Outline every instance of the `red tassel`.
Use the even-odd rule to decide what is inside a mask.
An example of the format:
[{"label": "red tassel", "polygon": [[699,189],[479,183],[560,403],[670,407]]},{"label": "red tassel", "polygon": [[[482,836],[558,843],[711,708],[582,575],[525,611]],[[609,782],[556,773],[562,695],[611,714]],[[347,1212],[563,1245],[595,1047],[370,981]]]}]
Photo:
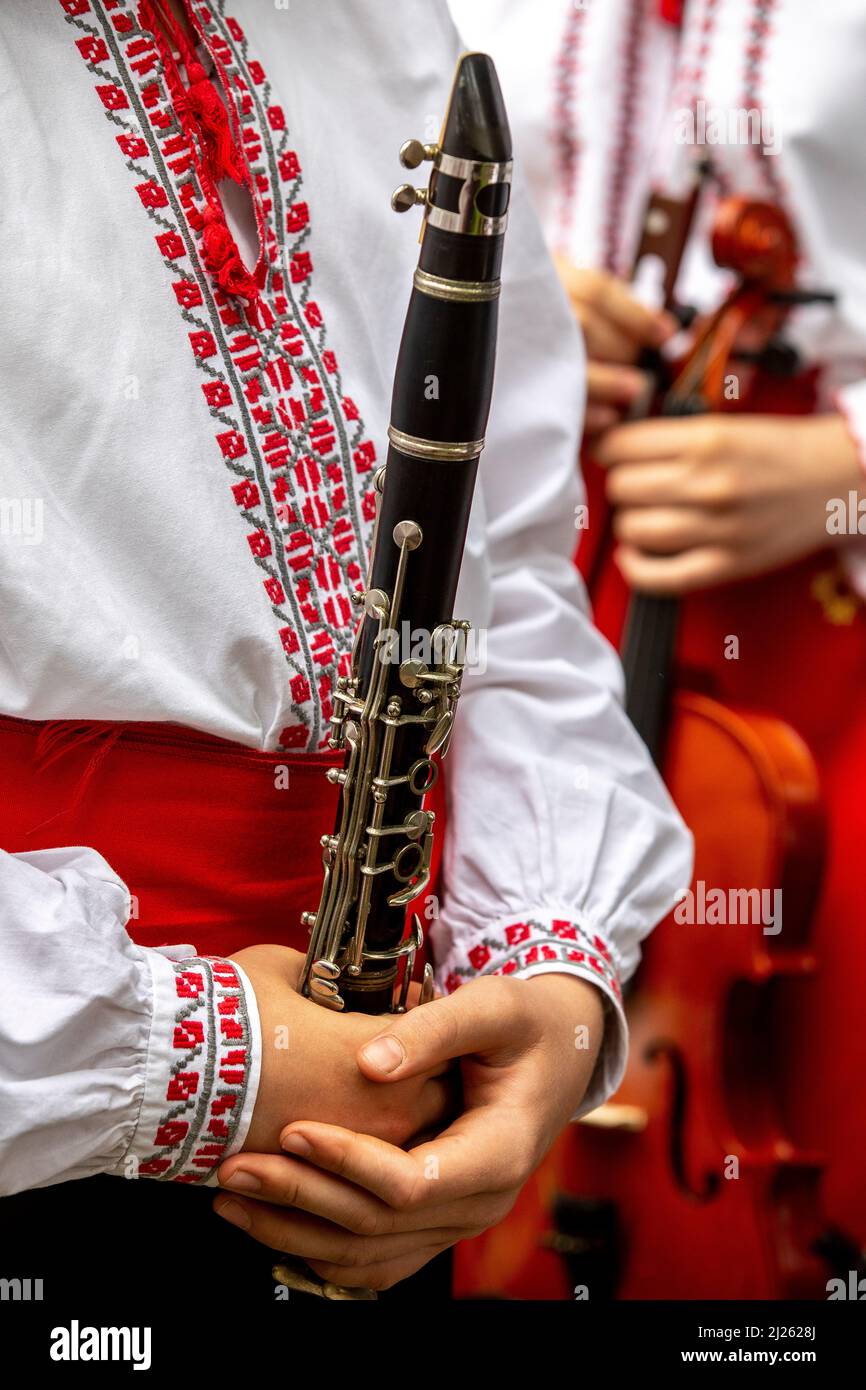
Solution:
[{"label": "red tassel", "polygon": [[684,0],[659,0],[659,13],[662,20],[676,27],[681,27],[683,22],[684,12]]},{"label": "red tassel", "polygon": [[207,79],[203,67],[197,63],[191,63],[186,70],[191,84],[175,103],[180,117],[190,115],[195,118],[201,136],[209,172],[216,182],[227,176],[239,184],[243,184],[245,169],[232,137],[228,114],[212,82]]},{"label": "red tassel", "polygon": [[228,294],[245,299],[252,317],[256,312],[259,290],[252,275],[248,272],[242,261],[239,250],[220,209],[212,204],[205,210],[201,247],[204,263],[222,289]]},{"label": "red tassel", "polygon": [[[142,23],[154,33],[162,56],[175,111],[188,138],[199,179],[209,201],[201,220],[201,254],[206,267],[224,293],[245,300],[249,322],[258,327],[262,305],[260,290],[253,275],[246,269],[235,241],[226,223],[216,185],[226,176],[241,186],[249,187],[254,200],[244,157],[235,144],[229,114],[214,84],[208,79],[205,69],[196,57],[182,30],[160,0],[161,24],[157,22],[150,0],[142,0]],[[184,88],[165,35],[170,35],[182,54],[188,85]],[[191,227],[199,227],[199,213],[193,208],[188,214]]]}]

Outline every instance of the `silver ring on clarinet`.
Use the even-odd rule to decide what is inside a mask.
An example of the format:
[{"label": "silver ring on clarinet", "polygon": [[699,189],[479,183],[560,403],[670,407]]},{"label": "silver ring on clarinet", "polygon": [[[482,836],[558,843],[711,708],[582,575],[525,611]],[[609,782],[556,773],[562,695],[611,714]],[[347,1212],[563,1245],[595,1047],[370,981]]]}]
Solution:
[{"label": "silver ring on clarinet", "polygon": [[449,462],[469,461],[479,456],[485,445],[484,439],[474,441],[460,442],[438,441],[420,438],[404,432],[389,424],[388,437],[393,447],[403,454],[411,457]]}]

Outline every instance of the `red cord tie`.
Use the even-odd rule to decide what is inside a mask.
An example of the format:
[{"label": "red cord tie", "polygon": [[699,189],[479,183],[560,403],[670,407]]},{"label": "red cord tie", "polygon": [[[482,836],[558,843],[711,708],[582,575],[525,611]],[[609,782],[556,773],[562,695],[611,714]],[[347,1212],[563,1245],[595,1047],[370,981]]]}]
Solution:
[{"label": "red cord tie", "polygon": [[[235,142],[228,110],[202,64],[197,58],[185,32],[163,0],[159,0],[159,15],[155,11],[151,0],[141,0],[141,23],[153,32],[159,49],[175,112],[188,140],[199,181],[207,201],[204,212],[200,251],[205,267],[224,293],[245,301],[247,315],[253,326],[259,327],[264,308],[256,278],[245,266],[235,240],[227,224],[217,185],[225,177],[248,189],[255,200],[244,156]],[[177,47],[186,71],[187,87],[183,84],[170,45]]]},{"label": "red cord tie", "polygon": [[219,207],[210,204],[204,213],[201,249],[205,266],[226,293],[243,298],[252,309],[258,299],[259,291],[254,279],[245,267],[236,243],[226,223],[224,215]]},{"label": "red cord tie", "polygon": [[182,118],[189,115],[196,120],[202,139],[203,151],[211,177],[217,182],[226,176],[241,184],[244,180],[244,167],[233,140],[227,111],[212,82],[207,78],[204,68],[197,62],[190,62],[187,66],[188,87],[176,100],[176,109]]},{"label": "red cord tie", "polygon": [[659,0],[658,8],[661,19],[666,22],[677,27],[682,27],[684,15],[684,6],[685,0]]}]

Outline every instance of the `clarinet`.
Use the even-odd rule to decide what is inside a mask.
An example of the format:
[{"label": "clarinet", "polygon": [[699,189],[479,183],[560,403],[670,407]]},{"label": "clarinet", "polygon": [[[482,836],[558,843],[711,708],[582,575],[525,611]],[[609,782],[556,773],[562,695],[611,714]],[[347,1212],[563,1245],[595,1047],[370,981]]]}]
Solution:
[{"label": "clarinet", "polygon": [[[343,766],[325,774],[342,790],[334,829],[322,839],[323,884],[317,909],[302,916],[311,938],[299,989],[326,1008],[375,1014],[404,1011],[422,931],[417,913],[407,925],[407,908],[429,882],[435,815],[425,804],[450,740],[462,681],[469,624],[453,618],[454,601],[493,387],[501,266],[512,173],[511,137],[495,67],[488,55],[468,52],[459,60],[439,144],[405,141],[399,156],[406,169],[433,163],[428,189],[402,184],[391,198],[395,212],[424,206],[420,253],[395,370],[386,464],[376,475],[377,511],[366,588],[353,597],[362,609],[351,655],[350,674],[337,680],[329,746],[344,753]],[[426,967],[419,1002],[432,996],[432,971]],[[412,634],[411,654],[405,650],[405,634]]]}]

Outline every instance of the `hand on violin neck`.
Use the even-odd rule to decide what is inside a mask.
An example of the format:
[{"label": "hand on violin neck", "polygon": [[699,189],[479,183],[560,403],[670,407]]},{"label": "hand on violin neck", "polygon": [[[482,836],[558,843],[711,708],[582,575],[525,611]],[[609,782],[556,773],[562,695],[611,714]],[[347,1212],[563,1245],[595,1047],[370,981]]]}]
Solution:
[{"label": "hand on violin neck", "polygon": [[619,545],[614,558],[630,586],[647,592],[675,595],[774,570],[815,551],[845,541],[827,526],[833,499],[847,499],[851,491],[866,499],[866,479],[852,438],[840,414],[805,417],[715,414],[676,419],[659,419],[624,425],[608,431],[595,448],[594,457],[607,471],[607,496],[615,510],[613,528]]},{"label": "hand on violin neck", "polygon": [[644,377],[634,366],[643,349],[661,347],[680,327],[675,318],[666,312],[651,310],[638,300],[625,282],[604,270],[577,267],[565,257],[557,256],[554,261],[585,340],[587,356],[587,400],[585,434],[590,437],[615,424],[644,388]]}]

